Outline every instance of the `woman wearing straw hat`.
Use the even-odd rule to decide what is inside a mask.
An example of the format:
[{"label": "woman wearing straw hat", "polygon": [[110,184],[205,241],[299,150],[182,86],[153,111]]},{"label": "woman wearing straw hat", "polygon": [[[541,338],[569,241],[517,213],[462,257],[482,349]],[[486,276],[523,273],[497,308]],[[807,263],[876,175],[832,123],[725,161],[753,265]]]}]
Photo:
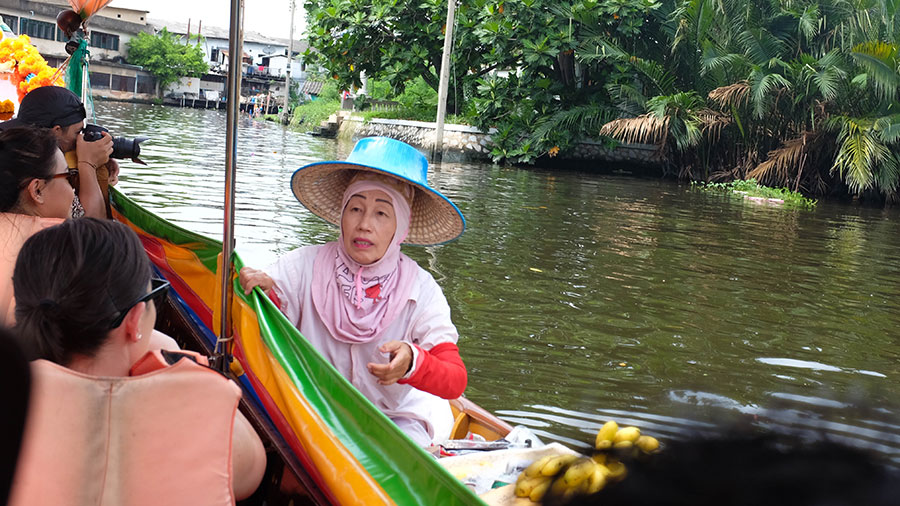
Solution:
[{"label": "woman wearing straw hat", "polygon": [[458,334],[450,318],[450,309],[440,288],[431,275],[400,251],[400,244],[431,245],[444,243],[460,237],[466,224],[457,206],[427,184],[427,159],[410,145],[390,138],[361,138],[346,161],[317,162],[295,171],[291,183],[294,195],[310,211],[340,228],[339,240],[321,245],[300,248],[284,256],[264,271],[244,267],[240,273],[240,283],[247,293],[257,286],[268,293],[297,328],[347,379],[415,441],[424,446],[445,440],[453,422],[447,399],[459,397],[466,388],[467,374],[456,345]]}]

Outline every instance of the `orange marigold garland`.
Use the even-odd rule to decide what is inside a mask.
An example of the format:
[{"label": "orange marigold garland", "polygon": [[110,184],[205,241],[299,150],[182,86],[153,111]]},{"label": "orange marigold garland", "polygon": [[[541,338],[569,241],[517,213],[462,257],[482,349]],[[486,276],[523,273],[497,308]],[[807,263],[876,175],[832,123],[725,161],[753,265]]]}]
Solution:
[{"label": "orange marigold garland", "polygon": [[3,121],[11,119],[15,111],[15,105],[12,101],[7,99],[7,100],[0,101],[0,120],[4,120]]},{"label": "orange marigold garland", "polygon": [[48,65],[46,61],[30,42],[30,38],[26,35],[21,35],[15,38],[5,37],[0,43],[0,67],[12,65],[12,76],[11,80],[17,88],[19,101],[29,92],[35,88],[50,85],[65,86],[64,82],[60,77],[53,81],[56,69]]}]

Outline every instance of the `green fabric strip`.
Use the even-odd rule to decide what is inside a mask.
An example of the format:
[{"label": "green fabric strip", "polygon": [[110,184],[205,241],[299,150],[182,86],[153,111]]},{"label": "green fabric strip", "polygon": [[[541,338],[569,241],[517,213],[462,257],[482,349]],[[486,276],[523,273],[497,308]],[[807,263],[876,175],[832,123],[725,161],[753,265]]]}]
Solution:
[{"label": "green fabric strip", "polygon": [[76,51],[72,54],[69,65],[66,71],[66,87],[82,99],[83,73],[84,63],[88,54],[87,44],[87,40],[81,40]]}]

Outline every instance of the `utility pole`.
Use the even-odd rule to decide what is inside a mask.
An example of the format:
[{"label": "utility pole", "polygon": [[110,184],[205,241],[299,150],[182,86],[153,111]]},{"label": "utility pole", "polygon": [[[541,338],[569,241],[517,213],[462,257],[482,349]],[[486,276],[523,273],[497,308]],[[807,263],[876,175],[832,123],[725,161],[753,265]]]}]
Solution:
[{"label": "utility pole", "polygon": [[450,57],[452,50],[453,31],[456,0],[448,0],[448,5],[447,18],[445,30],[445,36],[439,82],[435,142],[432,153],[432,159],[437,162],[442,161],[443,147],[443,133],[447,98],[450,67]]},{"label": "utility pole", "polygon": [[286,74],[284,106],[281,119],[282,124],[286,123],[289,114],[290,94],[291,85],[292,85],[291,77],[293,61],[293,49],[294,21],[296,0],[291,0],[290,19],[290,34]]}]

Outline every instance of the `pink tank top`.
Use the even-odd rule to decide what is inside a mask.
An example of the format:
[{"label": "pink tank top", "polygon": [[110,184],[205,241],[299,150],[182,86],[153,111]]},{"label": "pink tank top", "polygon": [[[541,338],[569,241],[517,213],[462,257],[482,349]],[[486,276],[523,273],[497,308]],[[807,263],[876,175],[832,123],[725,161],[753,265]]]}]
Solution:
[{"label": "pink tank top", "polygon": [[[132,377],[95,377],[76,372],[45,360],[32,362],[34,385],[22,449],[9,504],[13,506],[57,505],[128,506],[171,504],[198,505],[233,505],[231,449],[233,424],[241,392],[234,383],[218,373],[185,358],[172,365]],[[149,353],[135,367],[150,358],[159,358],[159,351]]]}]

